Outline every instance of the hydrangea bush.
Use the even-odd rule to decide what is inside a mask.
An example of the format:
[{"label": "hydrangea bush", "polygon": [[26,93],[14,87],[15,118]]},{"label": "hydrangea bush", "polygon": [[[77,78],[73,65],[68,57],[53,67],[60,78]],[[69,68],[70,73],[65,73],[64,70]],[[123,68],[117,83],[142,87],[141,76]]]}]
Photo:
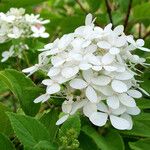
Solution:
[{"label": "hydrangea bush", "polygon": [[148,150],[150,146],[150,72],[149,66],[150,62],[150,8],[150,3],[146,0],[102,0],[31,0],[2,0],[0,3],[0,150]]}]

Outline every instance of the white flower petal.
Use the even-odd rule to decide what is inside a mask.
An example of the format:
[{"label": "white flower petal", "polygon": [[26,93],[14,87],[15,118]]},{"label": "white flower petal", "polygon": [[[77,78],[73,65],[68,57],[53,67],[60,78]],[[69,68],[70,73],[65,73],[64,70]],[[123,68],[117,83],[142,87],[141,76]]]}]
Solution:
[{"label": "white flower petal", "polygon": [[133,89],[127,91],[127,92],[131,97],[136,98],[141,98],[142,97],[142,93],[137,90],[131,90]]},{"label": "white flower petal", "polygon": [[46,85],[49,86],[47,85],[52,85],[54,82],[50,79],[46,79],[42,81],[42,84]]},{"label": "white flower petal", "polygon": [[111,64],[114,60],[115,56],[110,54],[111,53],[106,53],[102,58],[102,63],[106,65]]},{"label": "white flower petal", "polygon": [[49,75],[50,77],[58,75],[60,72],[60,68],[53,67],[51,68],[50,69],[48,73],[48,77]]},{"label": "white flower petal", "polygon": [[89,118],[92,123],[97,126],[102,126],[106,124],[108,116],[108,114],[99,112],[94,112]]},{"label": "white flower petal", "polygon": [[126,84],[121,81],[117,80],[113,80],[111,84],[112,89],[116,92],[120,93],[127,92],[128,89]]},{"label": "white flower petal", "polygon": [[111,49],[110,47],[109,53],[113,55],[115,55],[119,53],[120,52],[119,48],[113,47]]},{"label": "white flower petal", "polygon": [[126,111],[127,113],[132,115],[136,115],[140,114],[141,110],[136,106],[137,107],[129,107],[125,108],[128,109]]},{"label": "white flower petal", "polygon": [[104,86],[109,84],[111,80],[110,77],[102,75],[100,76],[99,76],[96,78],[94,78],[91,80],[93,84],[101,86]]},{"label": "white flower petal", "polygon": [[59,92],[61,88],[59,84],[55,83],[53,84],[52,85],[47,87],[46,92],[49,94],[53,94]]},{"label": "white flower petal", "polygon": [[129,128],[126,130],[131,130],[133,126],[133,124],[132,117],[130,115],[126,114],[122,114],[121,117],[122,118],[128,121],[130,124]]},{"label": "white flower petal", "polygon": [[90,82],[93,77],[93,73],[92,69],[88,69],[90,70],[83,71],[82,74],[84,79],[88,82]]},{"label": "white flower petal", "polygon": [[88,86],[87,85],[87,84],[84,80],[76,78],[76,79],[71,80],[70,82],[70,86],[75,89],[82,89]]},{"label": "white flower petal", "polygon": [[72,108],[72,105],[73,101],[64,101],[62,105],[62,111],[65,113],[70,113]]},{"label": "white flower petal", "polygon": [[63,71],[61,72],[62,76],[66,78],[70,78],[77,74],[79,70],[79,68],[77,67],[71,67],[73,68],[69,67],[67,67],[61,70]]},{"label": "white flower petal", "polygon": [[48,100],[50,97],[50,95],[48,94],[43,94],[41,95],[34,100],[34,103],[44,102]]},{"label": "white flower petal", "polygon": [[101,41],[97,43],[98,47],[104,49],[110,49],[111,47],[111,46],[108,42],[104,41]]},{"label": "white flower petal", "polygon": [[120,105],[119,108],[115,109],[111,109],[112,114],[115,115],[120,115],[124,113],[125,111],[126,113],[126,107],[124,105]]},{"label": "white flower petal", "polygon": [[118,35],[121,35],[122,34],[124,30],[124,26],[122,25],[118,25],[120,26],[115,27],[113,31]]},{"label": "white flower petal", "polygon": [[91,64],[85,63],[81,63],[79,66],[80,69],[83,70],[87,70],[91,68],[93,66]]},{"label": "white flower petal", "polygon": [[108,113],[109,112],[108,108],[105,103],[101,102],[97,104],[97,109],[100,111]]},{"label": "white flower petal", "polygon": [[51,58],[51,63],[56,67],[62,65],[65,61],[66,60],[58,56],[55,56]]},{"label": "white flower petal", "polygon": [[119,97],[121,103],[126,106],[131,107],[135,107],[136,105],[135,100],[131,97],[126,94],[127,93],[123,93],[117,96]]},{"label": "white flower petal", "polygon": [[90,86],[89,85],[86,89],[85,93],[87,98],[93,103],[96,103],[98,98],[97,99],[97,94],[94,89]]},{"label": "white flower petal", "polygon": [[117,129],[121,130],[125,130],[129,128],[130,126],[129,120],[128,122],[127,120],[120,117],[114,116],[115,115],[110,115],[110,119],[112,126],[116,128]]},{"label": "white flower petal", "polygon": [[65,115],[59,119],[56,123],[56,125],[59,125],[66,121],[68,119],[69,115],[67,115],[69,114]]},{"label": "white flower petal", "polygon": [[92,113],[97,112],[97,108],[96,103],[87,102],[84,106],[83,108],[83,112],[85,116],[90,117],[91,114],[92,116]]},{"label": "white flower petal", "polygon": [[90,25],[92,22],[92,14],[90,12],[86,17],[85,21],[85,25]]},{"label": "white flower petal", "polygon": [[140,47],[144,46],[144,40],[142,39],[138,39],[136,42],[137,46]]},{"label": "white flower petal", "polygon": [[120,108],[119,107],[119,100],[117,96],[110,96],[112,97],[108,97],[106,101],[109,107],[113,108],[114,109]]},{"label": "white flower petal", "polygon": [[128,80],[132,78],[133,78],[134,74],[128,71],[124,71],[126,72],[118,73],[115,77],[116,79],[121,80]]}]

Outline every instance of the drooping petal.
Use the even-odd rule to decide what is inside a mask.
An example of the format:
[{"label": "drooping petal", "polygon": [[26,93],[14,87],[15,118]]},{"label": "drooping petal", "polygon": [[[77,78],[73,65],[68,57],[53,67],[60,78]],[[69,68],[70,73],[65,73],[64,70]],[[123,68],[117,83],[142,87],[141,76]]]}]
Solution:
[{"label": "drooping petal", "polygon": [[106,124],[108,116],[108,114],[99,112],[94,112],[89,118],[92,123],[97,126],[102,126]]},{"label": "drooping petal", "polygon": [[59,92],[61,88],[59,84],[55,83],[53,84],[52,85],[47,87],[46,92],[49,94],[53,94]]},{"label": "drooping petal", "polygon": [[97,94],[94,89],[90,86],[89,85],[86,89],[85,93],[87,98],[93,103],[96,103],[98,98],[97,99]]},{"label": "drooping petal", "polygon": [[117,96],[119,97],[121,103],[126,106],[131,107],[136,107],[136,104],[134,99],[126,94],[127,93],[123,93]]},{"label": "drooping petal", "polygon": [[127,91],[127,92],[131,97],[136,98],[141,98],[142,97],[142,93],[137,90],[131,90],[133,89]]},{"label": "drooping petal", "polygon": [[120,108],[119,107],[119,100],[117,96],[112,96],[108,97],[106,101],[109,107],[110,107],[114,109]]},{"label": "drooping petal", "polygon": [[50,97],[50,95],[48,94],[42,94],[41,96],[37,97],[34,101],[34,103],[44,102],[48,100]]},{"label": "drooping petal", "polygon": [[117,80],[113,80],[111,84],[112,89],[116,92],[120,93],[127,92],[128,89],[126,84],[121,81]]},{"label": "drooping petal", "polygon": [[56,125],[59,125],[66,121],[68,119],[69,115],[67,115],[69,114],[65,115],[59,119],[56,123]]},{"label": "drooping petal", "polygon": [[87,84],[84,80],[77,78],[70,81],[70,86],[75,89],[82,89],[88,86],[87,85]]},{"label": "drooping petal", "polygon": [[114,116],[115,115],[110,115],[110,119],[112,126],[116,128],[117,129],[121,130],[125,130],[129,128],[130,126],[129,120],[128,122],[127,120],[120,117]]}]

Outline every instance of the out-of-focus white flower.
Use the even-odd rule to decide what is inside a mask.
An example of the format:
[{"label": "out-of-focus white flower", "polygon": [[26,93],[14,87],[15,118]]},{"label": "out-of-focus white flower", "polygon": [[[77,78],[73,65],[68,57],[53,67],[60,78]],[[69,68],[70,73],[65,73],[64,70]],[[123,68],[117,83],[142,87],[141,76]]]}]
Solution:
[{"label": "out-of-focus white flower", "polygon": [[[50,23],[49,22],[49,20],[42,20],[44,19],[40,18],[40,15],[29,14],[25,14],[25,9],[21,8],[11,8],[8,12],[4,13],[0,13],[0,43],[5,43],[5,42],[13,40],[13,39],[21,41],[24,41],[24,39],[29,38],[37,38],[39,37],[44,38],[48,38],[49,36],[49,34],[45,32],[45,29],[44,24]],[[11,56],[12,57],[19,56],[20,59],[21,55],[17,53],[22,51],[16,50]],[[20,42],[19,44],[15,44],[14,45],[16,49],[17,49],[17,45],[18,45],[19,48]],[[22,46],[21,50],[24,48]],[[25,47],[24,51],[26,49]],[[10,57],[10,55],[8,56]],[[25,43],[24,44],[25,46]]]},{"label": "out-of-focus white flower", "polygon": [[33,32],[32,36],[37,38],[40,37],[45,38],[49,37],[49,34],[47,33],[45,33],[45,27],[41,26],[42,27],[38,26],[40,27],[36,26],[32,26],[31,29]]},{"label": "out-of-focus white flower", "polygon": [[[37,98],[35,102],[46,102],[52,94],[56,94],[65,97],[66,99],[62,105],[62,110],[64,114],[55,124],[60,125],[78,110],[83,110],[83,114],[96,126],[104,126],[109,119],[112,125],[112,126],[120,130],[131,130],[133,125],[131,115],[137,115],[140,113],[140,109],[136,105],[136,99],[142,96],[142,92],[148,95],[148,93],[139,86],[139,82],[135,78],[138,70],[136,67],[137,64],[146,65],[144,58],[141,58],[131,52],[137,48],[142,50],[149,51],[147,48],[143,48],[144,42],[141,38],[135,41],[133,37],[127,35],[123,32],[124,28],[122,25],[117,26],[116,28],[112,29],[112,24],[109,24],[103,29],[94,25],[91,14],[88,14],[85,20],[85,25],[79,27],[72,33],[64,35],[59,39],[58,38],[52,43],[45,45],[43,49],[40,49],[41,53],[39,56],[39,64],[27,69],[23,70],[25,72],[31,74],[40,68],[45,71],[50,79],[43,80],[43,83],[47,86],[45,94]],[[71,97],[67,96],[71,93]],[[61,84],[63,88],[60,88]]]}]

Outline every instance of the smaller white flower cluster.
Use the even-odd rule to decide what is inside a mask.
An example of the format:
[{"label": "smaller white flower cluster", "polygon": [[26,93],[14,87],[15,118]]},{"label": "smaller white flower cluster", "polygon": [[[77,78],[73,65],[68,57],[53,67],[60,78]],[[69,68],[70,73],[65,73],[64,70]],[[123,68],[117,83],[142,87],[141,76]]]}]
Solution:
[{"label": "smaller white flower cluster", "polygon": [[[25,9],[21,8],[11,8],[8,12],[4,13],[1,12],[0,15],[0,43],[4,43],[8,41],[17,39],[19,40],[34,37],[32,38],[36,38],[40,37],[45,38],[49,37],[49,34],[45,32],[45,27],[42,25],[49,23],[49,20],[42,20],[44,19],[40,18],[40,15],[36,15],[32,14],[31,15],[27,14],[25,14]],[[19,51],[15,51],[14,47],[16,47],[17,46],[12,45],[8,51],[3,52],[2,57],[4,58],[0,61],[4,62],[10,57],[14,56],[18,56]],[[18,47],[21,49],[24,47],[26,47],[28,46],[22,43],[20,44],[19,42]],[[18,50],[21,51],[23,51],[22,50]],[[29,48],[24,48],[27,49]]]},{"label": "smaller white flower cluster", "polygon": [[[85,26],[78,27],[73,33],[67,34],[51,43],[46,45],[41,51],[44,51],[39,56],[39,63],[22,71],[30,75],[39,69],[46,71],[47,75],[50,79],[45,79],[42,83],[47,86],[46,93],[34,100],[35,103],[47,101],[50,97],[56,96],[65,97],[66,99],[62,105],[62,111],[66,114],[56,122],[57,125],[62,124],[69,116],[74,114],[78,109],[83,110],[83,114],[88,117],[93,124],[97,126],[104,126],[109,119],[113,127],[122,130],[131,129],[133,125],[131,115],[136,115],[140,113],[140,109],[136,105],[135,99],[142,97],[141,91],[148,95],[148,93],[139,87],[139,82],[135,78],[139,71],[136,67],[137,64],[146,65],[144,58],[140,58],[138,55],[132,54],[133,50],[138,49],[149,51],[149,49],[143,47],[144,42],[141,38],[135,41],[131,35],[126,36],[123,32],[124,28],[121,24],[112,30],[112,24],[108,24],[104,29],[94,25],[94,21],[92,21],[92,15],[88,14],[85,21]],[[52,95],[56,93],[58,95]]]}]

